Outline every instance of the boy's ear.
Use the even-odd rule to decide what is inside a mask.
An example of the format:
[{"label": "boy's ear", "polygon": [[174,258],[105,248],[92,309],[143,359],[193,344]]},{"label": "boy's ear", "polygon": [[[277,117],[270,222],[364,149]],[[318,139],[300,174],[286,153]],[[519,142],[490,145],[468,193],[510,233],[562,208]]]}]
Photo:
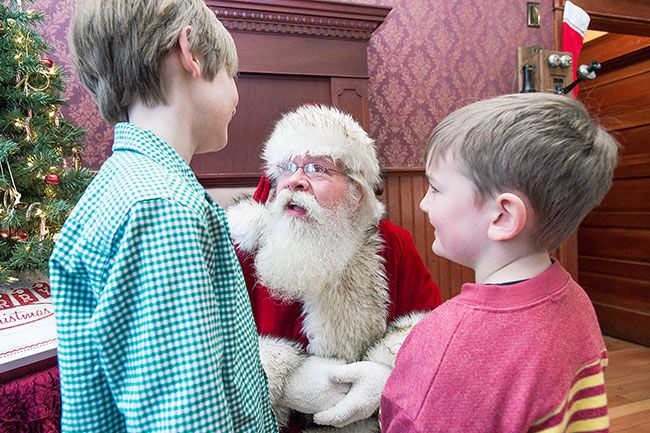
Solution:
[{"label": "boy's ear", "polygon": [[516,236],[520,234],[526,225],[529,217],[525,201],[519,195],[512,193],[503,193],[496,197],[495,203],[496,208],[488,229],[488,236],[491,240],[498,241],[503,241],[515,238]]},{"label": "boy's ear", "polygon": [[199,62],[191,51],[189,43],[189,36],[192,30],[192,27],[188,25],[181,30],[178,40],[180,61],[184,69],[192,74],[192,78],[196,79],[200,77],[201,69]]}]

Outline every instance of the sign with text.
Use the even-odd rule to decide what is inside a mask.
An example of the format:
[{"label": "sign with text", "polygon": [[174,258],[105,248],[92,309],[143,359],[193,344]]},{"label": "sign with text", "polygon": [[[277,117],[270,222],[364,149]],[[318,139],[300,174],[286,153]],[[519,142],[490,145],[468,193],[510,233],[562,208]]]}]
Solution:
[{"label": "sign with text", "polygon": [[49,283],[37,283],[29,287],[12,286],[6,287],[0,287],[0,373],[4,372],[55,356],[57,344],[53,305],[51,301]]}]

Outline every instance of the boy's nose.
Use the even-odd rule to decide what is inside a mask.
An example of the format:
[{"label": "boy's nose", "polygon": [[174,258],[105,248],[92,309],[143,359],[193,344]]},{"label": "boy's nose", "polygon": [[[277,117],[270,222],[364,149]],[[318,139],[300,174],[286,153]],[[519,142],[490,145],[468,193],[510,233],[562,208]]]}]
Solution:
[{"label": "boy's nose", "polygon": [[427,196],[425,195],[420,202],[419,207],[423,212],[428,212],[428,208],[426,202],[427,200]]}]

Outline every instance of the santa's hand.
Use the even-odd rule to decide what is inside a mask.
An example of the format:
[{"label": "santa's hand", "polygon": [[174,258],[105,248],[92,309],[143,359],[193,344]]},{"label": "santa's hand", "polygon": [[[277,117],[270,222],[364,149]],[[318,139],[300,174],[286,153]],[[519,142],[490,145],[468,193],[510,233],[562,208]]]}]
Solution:
[{"label": "santa's hand", "polygon": [[345,365],[344,361],[333,358],[324,358],[316,356],[309,356],[304,363],[291,374],[286,381],[281,404],[291,409],[304,413],[313,414],[331,408],[345,397],[350,388],[349,383],[337,383],[330,379],[334,368]]},{"label": "santa's hand", "polygon": [[379,406],[381,394],[391,371],[390,367],[375,362],[361,361],[337,367],[330,377],[334,382],[351,384],[351,388],[346,397],[333,407],[315,414],[314,420],[317,424],[334,426],[340,428],[353,422],[368,418],[376,411]]}]

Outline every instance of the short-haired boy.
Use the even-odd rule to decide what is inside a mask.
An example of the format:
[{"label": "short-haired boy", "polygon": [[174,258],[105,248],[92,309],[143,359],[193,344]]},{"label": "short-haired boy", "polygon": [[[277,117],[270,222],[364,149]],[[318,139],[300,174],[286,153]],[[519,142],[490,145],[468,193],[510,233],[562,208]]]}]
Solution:
[{"label": "short-haired boy", "polygon": [[227,144],[227,129],[239,99],[233,77],[237,71],[237,55],[232,37],[201,0],[85,0],[76,5],[70,37],[76,70],[107,120],[115,125],[113,155],[105,162],[63,228],[50,261],[50,277],[57,318],[62,397],[62,432],[277,432],[277,425],[269,403],[267,387],[258,352],[257,337],[243,278],[233,247],[224,211],[210,199],[188,166],[193,154],[219,150]]},{"label": "short-haired boy", "polygon": [[398,354],[396,365],[388,381],[381,402],[382,431],[387,433],[406,432],[605,432],[609,425],[603,370],[608,358],[593,307],[584,291],[549,253],[558,247],[608,191],[618,154],[617,142],[592,120],[581,103],[568,97],[550,94],[515,94],[473,103],[449,115],[433,131],[425,151],[426,171],[430,186],[420,206],[427,213],[435,234],[434,253],[474,269],[477,283],[463,285],[461,293],[427,315],[411,332]]}]

